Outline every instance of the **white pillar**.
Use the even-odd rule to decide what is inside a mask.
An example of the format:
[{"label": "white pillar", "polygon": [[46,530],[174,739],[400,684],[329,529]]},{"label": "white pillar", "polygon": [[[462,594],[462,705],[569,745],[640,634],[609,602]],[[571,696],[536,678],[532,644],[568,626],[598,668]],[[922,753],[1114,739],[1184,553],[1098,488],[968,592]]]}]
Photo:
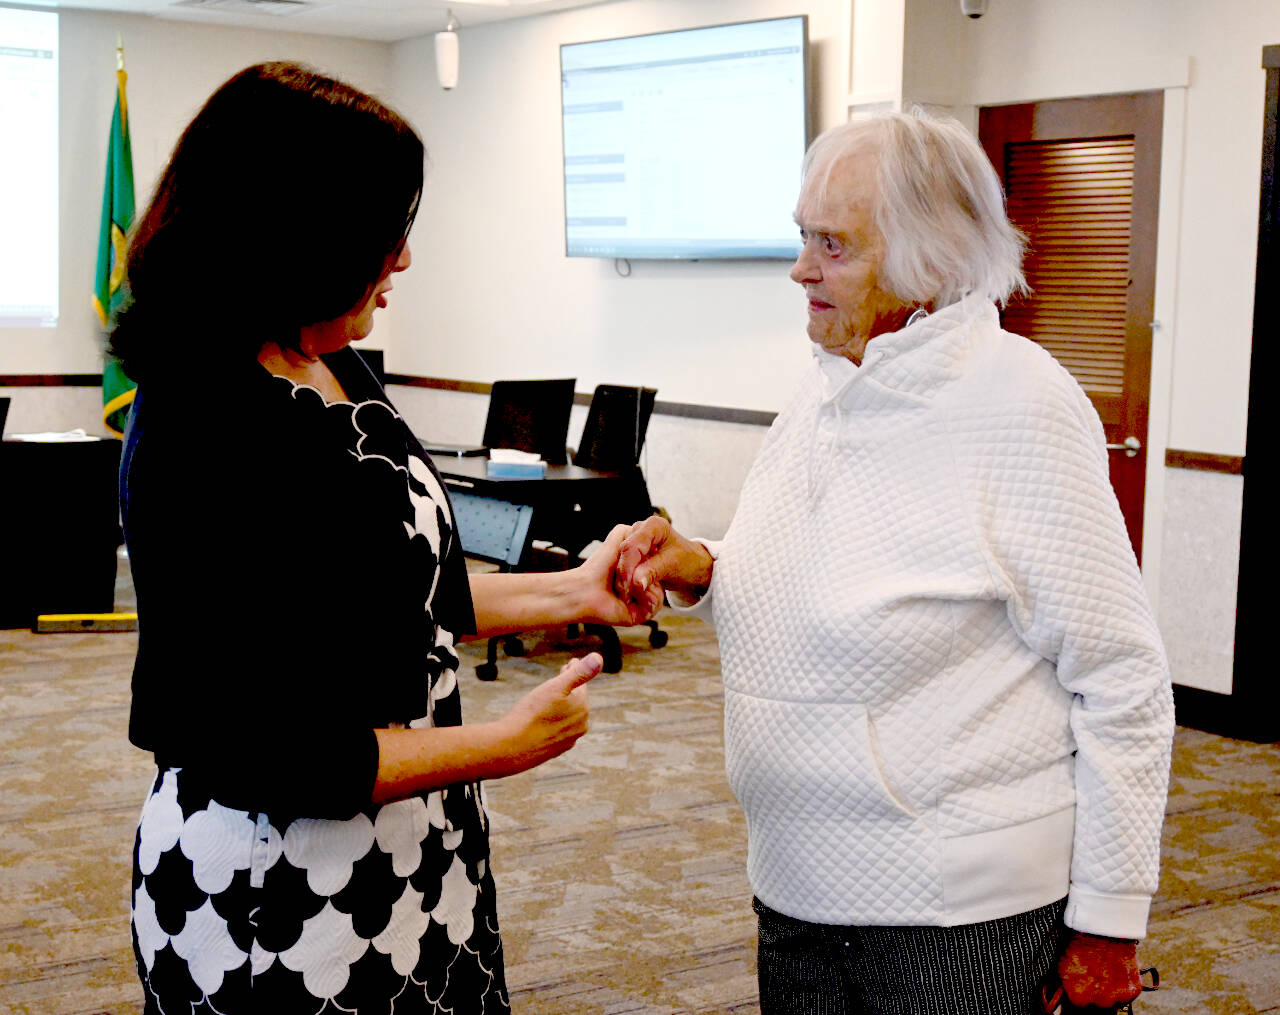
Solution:
[{"label": "white pillar", "polygon": [[906,0],[851,0],[850,74],[847,107],[849,119],[863,113],[901,110],[903,102],[903,88]]}]

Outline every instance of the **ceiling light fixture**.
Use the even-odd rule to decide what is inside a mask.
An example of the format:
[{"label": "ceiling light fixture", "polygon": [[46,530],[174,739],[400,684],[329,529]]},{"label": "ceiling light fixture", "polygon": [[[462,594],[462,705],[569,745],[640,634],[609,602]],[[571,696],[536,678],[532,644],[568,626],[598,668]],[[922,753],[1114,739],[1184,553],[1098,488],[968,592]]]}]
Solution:
[{"label": "ceiling light fixture", "polygon": [[458,23],[451,9],[449,9],[447,24],[444,30],[435,34],[435,54],[437,78],[441,87],[446,90],[452,90],[457,84],[459,65],[459,42],[457,33]]}]

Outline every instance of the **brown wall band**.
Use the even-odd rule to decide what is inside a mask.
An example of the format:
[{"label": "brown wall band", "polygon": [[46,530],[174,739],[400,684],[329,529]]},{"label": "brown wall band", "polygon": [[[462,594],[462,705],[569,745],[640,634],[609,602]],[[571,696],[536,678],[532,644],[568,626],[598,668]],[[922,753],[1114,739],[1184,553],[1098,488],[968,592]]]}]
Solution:
[{"label": "brown wall band", "polygon": [[8,375],[0,374],[0,387],[100,387],[102,383],[102,374],[20,374]]},{"label": "brown wall band", "polygon": [[[653,410],[655,414],[769,427],[776,416],[775,412],[685,403],[657,401]],[[102,379],[100,374],[0,374],[0,387],[100,387]],[[387,373],[384,378],[387,384],[488,395],[492,386],[487,383]],[[576,393],[575,404],[590,405],[591,394]]]},{"label": "brown wall band", "polygon": [[1170,449],[1165,454],[1165,465],[1168,467],[1204,471],[1208,471],[1239,475],[1243,474],[1244,457]]},{"label": "brown wall band", "polygon": [[[764,426],[771,425],[776,415],[772,412],[695,404],[657,401],[654,408],[654,413],[679,417]],[[1243,473],[1243,457],[1169,449],[1164,458],[1167,467],[1236,474]],[[0,375],[0,387],[35,387],[58,386],[96,387],[101,385],[101,374],[28,374]],[[491,384],[389,373],[385,376],[387,384],[487,395],[491,390]],[[576,404],[587,405],[590,401],[590,395],[579,393],[574,396]]]},{"label": "brown wall band", "polygon": [[[770,426],[777,414],[773,412],[687,403],[656,401],[653,410],[655,414],[761,426]],[[388,385],[398,385],[488,395],[491,390],[491,384],[421,376],[387,373],[385,378]],[[591,400],[590,393],[576,393],[574,401],[579,405],[589,405]]]}]

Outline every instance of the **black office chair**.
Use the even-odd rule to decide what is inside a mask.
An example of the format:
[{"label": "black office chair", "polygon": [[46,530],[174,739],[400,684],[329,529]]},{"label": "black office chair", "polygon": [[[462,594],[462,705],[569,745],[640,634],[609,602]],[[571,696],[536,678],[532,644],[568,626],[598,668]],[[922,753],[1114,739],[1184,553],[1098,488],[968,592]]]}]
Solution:
[{"label": "black office chair", "polygon": [[[647,518],[654,510],[639,461],[656,397],[656,389],[604,384],[595,388],[578,447],[572,457],[576,466],[624,474],[624,486],[608,505],[575,505],[573,510],[553,518],[545,528],[540,524],[534,534],[534,539],[545,539],[565,549],[568,561],[575,560],[584,548],[594,541],[604,539],[615,524],[630,524]],[[620,646],[614,629],[598,625],[585,625],[588,631],[600,637],[605,649],[606,671],[613,662],[620,668]],[[645,622],[650,631],[649,640],[652,647],[663,647],[669,639],[655,620]],[[575,626],[570,626],[570,636],[576,635]]]},{"label": "black office chair", "polygon": [[573,456],[574,464],[599,470],[614,471],[632,467],[638,464],[656,397],[656,389],[602,384],[595,389],[578,447]]},{"label": "black office chair", "polygon": [[[485,448],[508,448],[536,453],[549,464],[562,465],[567,462],[566,447],[568,426],[572,409],[576,378],[545,380],[501,380],[493,382],[482,442]],[[529,551],[529,525],[534,508],[478,498],[451,490],[466,555],[496,563],[503,571],[519,570]],[[501,644],[507,656],[523,656],[525,647],[516,633],[489,638],[486,661],[475,670],[481,680],[497,679],[497,646]]]},{"label": "black office chair", "polygon": [[493,382],[482,443],[489,448],[507,448],[536,453],[550,465],[566,465],[566,448],[568,428],[573,402],[576,378],[547,380],[502,380]]},{"label": "black office chair", "polygon": [[604,539],[615,524],[630,524],[648,517],[654,511],[639,461],[656,396],[656,389],[602,384],[595,388],[579,444],[572,456],[574,465],[597,470],[622,473],[626,479],[623,488],[607,505],[575,505],[574,510],[553,520],[554,528],[549,536],[544,536],[540,526],[534,538],[548,538],[566,550],[572,560],[593,540]]},{"label": "black office chair", "polygon": [[[501,571],[512,571],[518,568],[528,549],[533,507],[453,490],[450,494],[456,525],[463,551],[467,556],[497,564]],[[487,648],[487,661],[476,667],[476,676],[482,680],[494,680],[497,676],[497,647],[501,641],[507,656],[523,655],[523,645],[515,635],[489,637]]]}]

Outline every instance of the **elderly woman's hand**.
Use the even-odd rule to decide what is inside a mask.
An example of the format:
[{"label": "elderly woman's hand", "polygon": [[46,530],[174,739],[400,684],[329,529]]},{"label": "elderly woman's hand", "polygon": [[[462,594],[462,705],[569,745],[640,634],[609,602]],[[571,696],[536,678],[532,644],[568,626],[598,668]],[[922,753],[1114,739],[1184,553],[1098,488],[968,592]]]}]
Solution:
[{"label": "elderly woman's hand", "polygon": [[654,615],[662,604],[661,593],[656,596],[632,598],[617,578],[616,569],[623,541],[633,527],[625,525],[616,525],[602,544],[574,573],[581,579],[581,588],[586,599],[580,612],[581,618],[606,624],[623,626],[640,624]]},{"label": "elderly woman's hand", "polygon": [[1067,997],[1076,1006],[1094,1006],[1107,1010],[1134,999],[1143,990],[1136,955],[1136,941],[1096,936],[1077,932],[1072,935],[1058,965],[1058,974]]},{"label": "elderly woman's hand", "polygon": [[662,590],[669,590],[690,601],[701,599],[709,587],[715,561],[705,546],[682,537],[664,517],[653,516],[632,527],[622,542],[618,559],[616,581],[619,596],[650,606],[655,602],[661,606]]}]

